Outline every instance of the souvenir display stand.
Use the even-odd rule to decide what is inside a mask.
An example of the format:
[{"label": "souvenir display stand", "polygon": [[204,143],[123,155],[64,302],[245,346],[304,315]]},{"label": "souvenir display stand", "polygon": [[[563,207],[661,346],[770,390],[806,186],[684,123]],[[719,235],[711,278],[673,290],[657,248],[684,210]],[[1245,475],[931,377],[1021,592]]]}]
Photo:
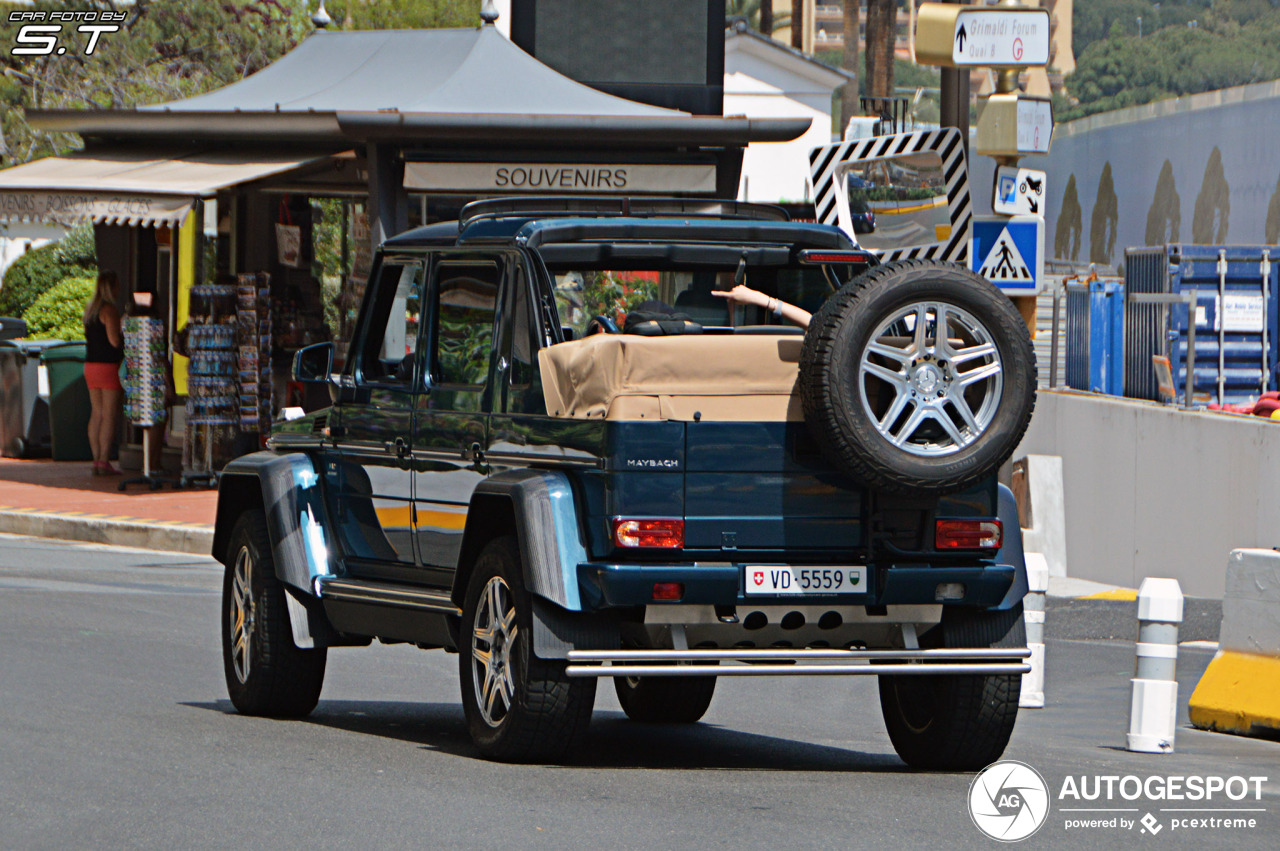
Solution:
[{"label": "souvenir display stand", "polygon": [[269,433],[273,414],[273,402],[271,366],[272,346],[272,330],[270,276],[264,273],[240,275],[237,287],[237,313],[239,408],[238,415],[239,428],[245,433]]},{"label": "souvenir display stand", "polygon": [[188,393],[182,486],[197,483],[215,486],[219,447],[233,442],[238,421],[237,360],[237,334],[236,285],[198,285],[192,288],[190,319],[187,327],[188,373]]},{"label": "souvenir display stand", "polygon": [[150,469],[151,449],[151,427],[166,422],[166,366],[167,346],[164,323],[159,319],[131,316],[126,318],[124,325],[125,397],[125,415],[130,423],[143,429],[142,475],[119,482],[118,489],[123,492],[130,484],[144,484],[155,490],[160,488],[166,479]]}]

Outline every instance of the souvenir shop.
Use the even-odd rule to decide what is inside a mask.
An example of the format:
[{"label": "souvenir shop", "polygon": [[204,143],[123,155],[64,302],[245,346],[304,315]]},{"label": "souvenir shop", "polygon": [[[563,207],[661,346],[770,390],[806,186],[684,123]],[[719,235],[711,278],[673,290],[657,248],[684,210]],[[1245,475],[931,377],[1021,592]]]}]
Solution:
[{"label": "souvenir shop", "polygon": [[463,205],[475,198],[527,193],[736,197],[744,148],[751,141],[786,141],[807,131],[809,119],[755,119],[693,114],[630,100],[583,85],[543,64],[487,25],[476,29],[316,33],[274,64],[224,89],[157,107],[94,110],[30,109],[27,121],[44,131],[79,134],[84,150],[0,170],[0,216],[15,220],[94,221],[99,267],[116,271],[136,308],[131,376],[150,390],[132,394],[123,463],[141,469],[148,434],[168,447],[158,460],[188,481],[209,481],[228,459],[259,445],[284,406],[317,404],[288,380],[293,353],[300,347],[332,339],[340,361],[361,301],[374,247],[388,236],[420,224],[453,220]]}]

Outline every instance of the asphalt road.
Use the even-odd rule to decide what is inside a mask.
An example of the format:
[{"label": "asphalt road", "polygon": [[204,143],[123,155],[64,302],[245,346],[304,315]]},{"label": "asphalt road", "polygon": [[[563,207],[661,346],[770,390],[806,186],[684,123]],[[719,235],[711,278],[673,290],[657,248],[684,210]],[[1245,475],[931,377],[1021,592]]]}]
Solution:
[{"label": "asphalt road", "polygon": [[[607,683],[602,683],[587,754],[573,766],[506,766],[478,760],[467,739],[457,695],[456,657],[394,645],[333,651],[321,705],[307,722],[281,722],[237,716],[225,696],[218,642],[219,567],[208,560],[0,536],[0,848],[272,848],[673,848],[991,847],[967,814],[970,774],[924,774],[906,769],[893,753],[881,721],[874,682],[864,678],[724,679],[704,723],[675,730],[626,722]],[[1280,821],[1280,744],[1201,732],[1185,727],[1185,705],[1175,755],[1141,756],[1123,751],[1134,645],[1116,640],[1052,639],[1049,648],[1049,709],[1022,712],[1006,757],[1030,763],[1045,777],[1054,798],[1068,775],[1266,775],[1261,802],[1213,801],[1216,806],[1261,808],[1255,830],[1162,829],[1158,838],[1119,828],[1069,832],[1061,800],[1026,847],[1185,847],[1274,848]],[[1183,703],[1211,655],[1206,650],[1184,650],[1179,664]],[[1143,808],[1128,818],[1160,809],[1160,802],[1112,803]]]}]

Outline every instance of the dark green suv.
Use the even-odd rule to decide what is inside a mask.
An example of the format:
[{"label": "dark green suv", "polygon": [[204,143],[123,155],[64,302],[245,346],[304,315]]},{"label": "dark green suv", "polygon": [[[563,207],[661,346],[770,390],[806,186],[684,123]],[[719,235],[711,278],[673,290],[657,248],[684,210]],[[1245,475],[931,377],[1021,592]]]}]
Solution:
[{"label": "dark green suv", "polygon": [[[611,677],[627,715],[645,722],[693,723],[707,711],[718,676],[876,674],[892,744],[910,765],[974,769],[999,757],[1013,728],[1026,656],[1020,601],[1026,587],[1016,510],[994,475],[1029,423],[1035,377],[1030,342],[1018,313],[992,285],[960,267],[916,260],[882,265],[835,227],[791,221],[778,209],[723,202],[526,198],[476,202],[454,223],[429,226],[389,239],[379,251],[345,364],[334,375],[331,345],[303,349],[294,367],[298,379],[329,382],[333,406],[277,425],[265,450],[236,460],[221,475],[215,553],[226,566],[223,619],[226,678],[233,703],[242,713],[305,716],[320,698],[327,648],[383,640],[458,653],[462,699],[472,738],[484,756],[517,761],[562,759],[587,731],[599,677]],[[740,283],[767,295],[766,307],[735,307],[718,295]],[[813,312],[806,331],[778,319],[775,298]]]}]

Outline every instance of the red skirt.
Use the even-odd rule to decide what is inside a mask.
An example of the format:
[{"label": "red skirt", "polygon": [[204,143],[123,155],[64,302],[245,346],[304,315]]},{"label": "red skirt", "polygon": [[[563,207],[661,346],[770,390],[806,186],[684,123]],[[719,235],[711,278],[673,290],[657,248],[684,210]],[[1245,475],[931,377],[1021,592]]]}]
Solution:
[{"label": "red skirt", "polygon": [[85,362],[84,367],[84,372],[86,383],[89,389],[114,390],[123,390],[119,377],[119,363]]}]

